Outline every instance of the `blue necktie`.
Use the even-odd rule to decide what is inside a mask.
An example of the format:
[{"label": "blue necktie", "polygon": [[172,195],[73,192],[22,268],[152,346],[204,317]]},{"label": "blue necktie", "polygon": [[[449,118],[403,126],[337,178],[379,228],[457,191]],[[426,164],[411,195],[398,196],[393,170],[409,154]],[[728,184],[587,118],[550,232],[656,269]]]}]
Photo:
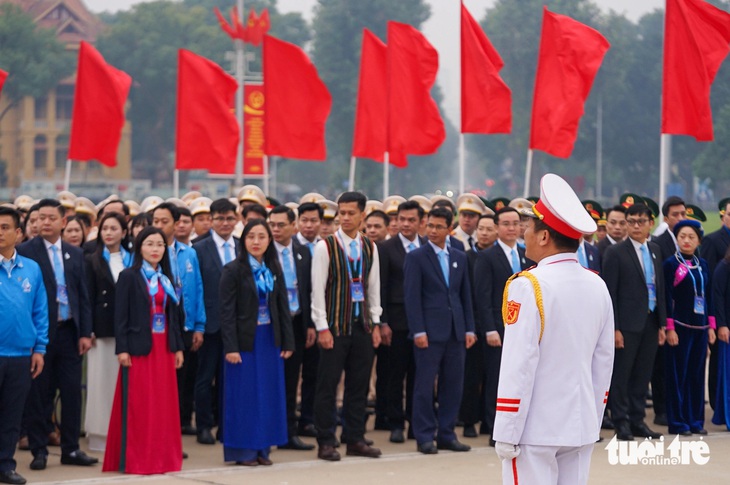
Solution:
[{"label": "blue necktie", "polygon": [[64,321],[69,319],[69,312],[68,303],[61,303],[62,299],[68,300],[67,292],[65,298],[61,298],[62,287],[65,287],[66,283],[64,270],[62,266],[59,254],[59,250],[57,246],[51,246],[53,253],[53,260],[54,270],[57,287],[57,299],[59,302],[59,319]]},{"label": "blue necktie", "polygon": [[[349,254],[351,261],[359,261],[359,258],[357,241],[354,240],[350,242],[350,250]],[[352,276],[355,277],[360,277],[359,272],[359,267],[358,263],[354,263],[355,269]],[[359,317],[360,313],[360,303],[356,301],[355,306],[355,317]],[[360,279],[364,289],[364,285],[361,278]]]},{"label": "blue necktie", "polygon": [[290,257],[290,252],[288,248],[284,248],[282,252],[283,266],[284,275],[287,288],[291,297],[289,303],[291,313],[296,313],[299,309],[298,293],[296,285],[297,278]]},{"label": "blue necktie", "polygon": [[416,249],[416,247],[414,243],[412,242],[408,245],[407,250],[408,254],[409,253]]},{"label": "blue necktie", "polygon": [[438,253],[438,257],[441,268],[447,287],[449,286],[449,263],[448,254],[444,249]]},{"label": "blue necktie", "polygon": [[649,295],[649,300],[648,307],[649,311],[654,311],[656,304],[656,290],[654,284],[654,271],[653,262],[646,243],[641,245],[641,250],[643,262],[645,278]]},{"label": "blue necktie", "polygon": [[521,270],[521,266],[520,266],[518,254],[516,248],[513,248],[511,254],[511,264],[513,273],[519,273]]},{"label": "blue necktie", "polygon": [[315,245],[316,244],[312,242],[308,242],[307,245],[309,249],[312,256],[314,255]]},{"label": "blue necktie", "polygon": [[227,264],[232,261],[233,257],[232,258],[231,246],[229,241],[225,241],[223,245],[224,251],[224,264]]},{"label": "blue necktie", "polygon": [[582,242],[579,247],[578,254],[580,264],[585,268],[588,268],[588,264],[586,256],[585,248]]}]

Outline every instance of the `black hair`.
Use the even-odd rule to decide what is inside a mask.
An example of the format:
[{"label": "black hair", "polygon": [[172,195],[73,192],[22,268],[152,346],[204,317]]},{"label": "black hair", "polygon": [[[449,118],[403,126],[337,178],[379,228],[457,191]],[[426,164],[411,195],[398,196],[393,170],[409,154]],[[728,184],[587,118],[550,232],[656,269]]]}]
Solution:
[{"label": "black hair", "polygon": [[220,198],[212,202],[210,206],[210,211],[211,215],[216,214],[221,214],[229,212],[236,212],[237,208],[235,204],[228,199],[224,198]]},{"label": "black hair", "polygon": [[[35,205],[32,207],[37,207],[37,211],[45,207],[52,207],[57,209],[61,217],[65,217],[65,208],[59,201],[55,199],[46,198],[41,200]],[[31,208],[30,213],[33,208]]]},{"label": "black hair", "polygon": [[130,239],[132,236],[133,230],[138,226],[144,225],[144,227],[152,226],[152,216],[148,213],[143,212],[133,217],[130,221],[128,227],[128,232]]},{"label": "black hair", "polygon": [[0,206],[0,216],[9,216],[13,219],[16,229],[21,228],[20,215],[18,211],[9,207],[4,207]]},{"label": "black hair", "polygon": [[179,208],[174,204],[170,202],[164,202],[156,206],[152,211],[152,215],[159,210],[168,210],[172,216],[174,222],[178,222],[180,215]]},{"label": "black hair", "polygon": [[451,227],[453,220],[453,213],[447,209],[443,207],[438,207],[430,211],[428,215],[429,219],[432,218],[441,218],[446,220],[447,227]]},{"label": "black hair", "polygon": [[399,205],[397,210],[397,214],[400,214],[401,211],[416,210],[418,211],[418,216],[419,220],[424,218],[425,211],[421,205],[417,201],[413,200],[409,200],[404,202]]},{"label": "black hair", "polygon": [[670,207],[679,205],[686,206],[684,200],[677,196],[671,196],[663,203],[661,210],[662,214],[664,217],[668,216],[669,211]]},{"label": "black hair", "polygon": [[268,215],[266,209],[262,204],[254,203],[243,207],[242,211],[242,215],[244,219],[248,219],[248,215],[252,212],[259,215],[264,219],[266,219]]},{"label": "black hair", "polygon": [[364,211],[367,203],[367,197],[363,194],[359,192],[344,192],[339,198],[337,202],[338,206],[344,203],[357,203],[358,208],[362,212]]},{"label": "black hair", "polygon": [[312,211],[316,211],[321,221],[324,217],[324,210],[319,204],[312,202],[308,202],[301,204],[298,208],[298,213],[300,217],[303,213]]},{"label": "black hair", "polygon": [[567,252],[576,252],[579,248],[582,239],[574,239],[560,233],[546,224],[544,221],[538,219],[534,219],[534,230],[539,231],[544,230],[548,231],[550,238],[557,249]]},{"label": "black hair", "polygon": [[386,226],[388,226],[390,222],[390,216],[384,212],[380,210],[373,210],[365,219],[366,221],[372,217],[377,217],[381,218],[384,222]]},{"label": "black hair", "polygon": [[609,216],[611,212],[619,212],[623,214],[625,217],[626,213],[626,209],[624,206],[620,205],[615,205],[607,210],[606,212],[606,216],[607,220]]},{"label": "black hair", "polygon": [[281,275],[281,269],[279,265],[277,252],[275,246],[272,232],[266,221],[259,219],[254,219],[246,224],[243,230],[240,240],[240,249],[238,257],[243,264],[250,267],[248,259],[249,254],[245,246],[245,239],[252,229],[257,226],[263,226],[267,233],[269,238],[269,244],[264,254],[264,262],[274,275]]},{"label": "black hair", "polygon": [[441,199],[433,203],[432,210],[438,208],[447,208],[451,211],[452,215],[452,218],[455,213],[456,213],[456,209],[455,205],[449,200]]},{"label": "black hair", "polygon": [[178,210],[180,216],[186,216],[190,218],[192,218],[192,215],[190,209],[186,207],[179,207]]},{"label": "black hair", "polygon": [[645,215],[648,219],[653,220],[654,216],[650,209],[647,205],[640,203],[636,203],[638,204],[634,204],[627,208],[626,212],[626,216],[632,216],[636,215],[640,216]]},{"label": "black hair", "polygon": [[496,211],[494,218],[496,224],[500,223],[499,222],[499,219],[502,214],[513,213],[517,213],[519,217],[520,216],[521,216],[519,212],[514,208],[512,207],[506,206]]},{"label": "black hair", "polygon": [[273,208],[268,215],[279,214],[286,214],[288,219],[289,223],[293,223],[296,218],[293,210],[288,207],[284,205],[278,205]]},{"label": "black hair", "polygon": [[129,216],[130,213],[129,208],[125,202],[121,200],[117,199],[108,202],[101,207],[97,213],[97,219],[101,218],[107,206],[112,205],[110,204],[118,203],[122,204],[123,212],[125,216]]},{"label": "black hair", "polygon": [[139,233],[134,242],[134,257],[131,269],[139,271],[141,269],[143,262],[143,258],[141,252],[142,245],[145,240],[151,236],[156,234],[160,235],[165,245],[165,248],[162,259],[159,264],[160,264],[165,275],[172,280],[172,275],[169,256],[168,254],[166,238],[162,230],[153,226],[147,226]]},{"label": "black hair", "polygon": [[[102,252],[105,245],[101,236],[101,232],[104,224],[107,220],[111,219],[115,219],[120,225],[123,232],[127,232],[128,228],[128,225],[125,217],[118,213],[113,212],[104,215],[101,219],[98,224],[98,231],[97,242],[95,252],[100,253]],[[121,247],[128,247],[127,242],[129,234],[128,232],[122,239],[120,243]]]},{"label": "black hair", "polygon": [[480,221],[483,219],[490,219],[496,222],[496,218],[495,215],[491,214],[484,214],[480,216],[479,221]]},{"label": "black hair", "polygon": [[37,204],[32,205],[29,210],[28,209],[27,215],[29,215],[33,212],[35,212],[39,210],[40,209],[39,204],[40,203],[35,203]]},{"label": "black hair", "polygon": [[87,228],[92,226],[91,216],[85,213],[80,213],[78,212],[72,216],[68,217],[67,223],[73,221],[78,221]]}]

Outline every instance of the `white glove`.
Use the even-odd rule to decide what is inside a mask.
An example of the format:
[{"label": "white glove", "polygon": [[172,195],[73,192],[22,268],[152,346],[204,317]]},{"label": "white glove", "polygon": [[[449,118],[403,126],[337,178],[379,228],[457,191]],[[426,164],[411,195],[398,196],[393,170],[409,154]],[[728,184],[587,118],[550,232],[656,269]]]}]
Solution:
[{"label": "white glove", "polygon": [[519,456],[521,451],[519,446],[507,443],[501,442],[496,442],[495,447],[496,453],[501,460],[511,460]]}]

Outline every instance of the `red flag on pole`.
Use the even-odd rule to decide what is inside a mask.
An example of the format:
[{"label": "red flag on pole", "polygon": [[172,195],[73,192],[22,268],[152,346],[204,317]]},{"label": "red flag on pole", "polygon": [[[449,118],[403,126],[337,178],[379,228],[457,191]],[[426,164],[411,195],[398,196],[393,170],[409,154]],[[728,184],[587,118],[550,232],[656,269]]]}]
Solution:
[{"label": "red flag on pole", "polygon": [[461,133],[479,133],[483,134],[510,133],[512,124],[511,113],[511,91],[499,74],[504,64],[499,54],[462,2],[461,7]]},{"label": "red flag on pole", "polygon": [[8,76],[8,73],[5,71],[0,69],[0,94],[2,91],[2,89],[5,81]]},{"label": "red flag on pole", "polygon": [[315,67],[302,49],[295,45],[266,34],[263,47],[264,87],[266,107],[264,118],[264,137],[266,154],[291,158],[324,161],[326,157],[325,130],[326,121],[331,109],[332,98],[325,84],[321,81]]},{"label": "red flag on pole", "polygon": [[82,40],[79,52],[77,77],[75,89],[68,157],[72,160],[83,161],[96,160],[109,167],[116,166],[117,152],[125,119],[124,108],[132,81],[128,74],[109,65],[95,48]]},{"label": "red flag on pole", "polygon": [[178,68],[176,136],[176,169],[206,169],[214,173],[234,173],[240,134],[234,111],[231,109],[238,86],[236,80],[215,63],[184,49],[179,49]]},{"label": "red flag on pole", "polygon": [[[410,25],[388,21],[388,95],[389,129],[388,151],[393,154],[426,155],[436,152],[445,139],[445,128],[437,105],[429,93],[435,81],[439,63],[437,51],[419,31]],[[397,160],[391,160],[392,164],[396,165]]]},{"label": "red flag on pole", "polygon": [[714,137],[712,115],[710,103],[710,90],[716,74],[730,49],[730,14],[702,0],[667,0],[665,18],[665,32],[662,109],[662,134],[679,134],[692,136],[698,141],[712,141]]},{"label": "red flag on pole", "polygon": [[610,45],[606,39],[597,31],[566,16],[551,13],[545,6],[544,12],[533,103],[530,144],[530,149],[538,149],[560,158],[570,158],[576,138],[580,119],[584,111],[584,104],[588,96],[596,74]]}]

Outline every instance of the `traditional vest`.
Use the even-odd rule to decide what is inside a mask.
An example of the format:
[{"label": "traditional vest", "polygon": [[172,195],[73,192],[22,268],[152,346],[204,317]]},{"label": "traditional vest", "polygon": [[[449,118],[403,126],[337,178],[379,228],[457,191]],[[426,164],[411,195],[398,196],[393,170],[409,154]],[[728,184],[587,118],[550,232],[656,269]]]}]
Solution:
[{"label": "traditional vest", "polygon": [[[350,291],[350,279],[347,266],[349,262],[347,253],[345,253],[334,235],[330,235],[324,240],[330,257],[327,283],[325,291],[325,306],[327,310],[327,319],[330,329],[334,336],[352,335],[351,323],[354,317],[354,308]],[[363,284],[364,300],[361,304],[360,314],[368,332],[372,331],[372,326],[368,308],[368,287],[367,283],[372,264],[373,246],[371,241],[366,236],[361,236],[362,244],[361,258],[362,268],[360,277]]]}]

